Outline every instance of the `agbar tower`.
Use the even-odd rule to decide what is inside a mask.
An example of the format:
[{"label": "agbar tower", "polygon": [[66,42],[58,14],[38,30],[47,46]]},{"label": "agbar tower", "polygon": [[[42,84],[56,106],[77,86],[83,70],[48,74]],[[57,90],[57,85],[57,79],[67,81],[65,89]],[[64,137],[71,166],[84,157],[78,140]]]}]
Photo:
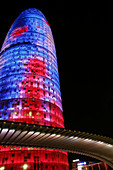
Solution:
[{"label": "agbar tower", "polygon": [[[62,111],[62,107],[59,78],[57,63],[56,52],[53,38],[51,30],[49,25],[44,15],[38,10],[34,8],[30,8],[22,12],[12,25],[6,37],[1,49],[0,62],[0,119],[3,120],[20,122],[43,125],[48,126],[64,128],[64,123]],[[68,170],[68,157],[66,152],[47,149],[41,149],[24,147],[20,147],[0,146],[0,167],[9,170],[19,170],[25,168],[29,170]],[[19,140],[18,138],[14,138],[14,134],[13,136],[9,136],[14,140]],[[29,134],[29,138],[33,134]]]}]

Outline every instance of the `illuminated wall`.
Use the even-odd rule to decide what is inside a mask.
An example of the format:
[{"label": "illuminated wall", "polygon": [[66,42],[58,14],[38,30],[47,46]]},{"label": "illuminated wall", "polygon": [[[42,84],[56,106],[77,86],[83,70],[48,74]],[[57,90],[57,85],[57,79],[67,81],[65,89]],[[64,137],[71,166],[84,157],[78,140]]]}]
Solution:
[{"label": "illuminated wall", "polygon": [[[37,9],[32,8],[26,10],[20,14],[11,27],[6,37],[1,50],[0,63],[0,120],[16,121],[21,122],[64,128],[64,123],[62,111],[62,107],[60,87],[58,71],[56,53],[54,42],[51,30],[49,25],[44,15]],[[0,146],[0,166],[5,166],[6,169],[22,169],[22,167],[26,162],[28,165],[27,169],[37,169],[41,170],[43,165],[43,170],[68,170],[68,158],[66,152],[49,150],[32,148],[8,147],[4,147]],[[18,159],[18,152],[22,159]]]}]

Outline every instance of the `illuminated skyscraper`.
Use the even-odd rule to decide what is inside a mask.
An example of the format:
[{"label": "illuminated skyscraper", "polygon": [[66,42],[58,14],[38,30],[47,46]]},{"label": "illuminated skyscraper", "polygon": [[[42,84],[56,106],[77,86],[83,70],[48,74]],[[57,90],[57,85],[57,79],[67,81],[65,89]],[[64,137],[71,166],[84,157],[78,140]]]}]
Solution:
[{"label": "illuminated skyscraper", "polygon": [[[20,122],[43,125],[48,126],[59,127],[64,128],[64,123],[62,111],[62,106],[60,88],[56,54],[55,46],[50,27],[44,15],[37,9],[32,8],[24,11],[20,14],[11,27],[6,37],[1,50],[0,63],[0,120],[4,120]],[[53,150],[47,149],[42,149],[23,147],[8,147],[0,146],[0,165],[6,169],[15,170],[23,169],[40,170],[68,170],[68,159],[67,152]],[[15,140],[20,140],[13,137],[15,136],[11,134],[10,139]],[[29,134],[29,137],[33,134]]]}]

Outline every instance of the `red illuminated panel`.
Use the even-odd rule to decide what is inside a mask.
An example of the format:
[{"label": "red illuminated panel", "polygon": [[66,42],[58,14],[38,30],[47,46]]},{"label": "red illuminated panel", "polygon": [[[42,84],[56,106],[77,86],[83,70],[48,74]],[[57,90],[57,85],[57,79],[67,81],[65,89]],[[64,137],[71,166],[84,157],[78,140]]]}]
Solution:
[{"label": "red illuminated panel", "polygon": [[25,163],[27,166],[26,170],[68,170],[68,160],[67,153],[63,151],[57,151],[50,149],[42,149],[27,147],[17,147],[19,146],[14,147],[6,146],[8,147],[0,146],[0,169],[2,170],[4,167],[4,170],[22,170],[26,169],[24,167]]},{"label": "red illuminated panel", "polygon": [[[51,92],[47,90],[43,87],[48,86],[43,80],[44,77],[48,78],[47,73],[47,67],[45,62],[35,58],[31,58],[25,65],[24,63],[25,74],[26,74],[25,78],[19,85],[20,92],[21,94],[20,99],[19,99],[13,103],[14,112],[13,112],[8,120],[12,121],[16,120],[15,121],[30,123],[35,123],[35,124],[51,126],[64,128],[64,123],[62,114],[62,110],[56,105],[57,103],[57,100],[56,103],[55,105],[55,102],[54,100],[52,104],[52,100],[48,94]],[[46,102],[44,99],[44,98],[48,99]],[[21,107],[20,105],[21,102]]]},{"label": "red illuminated panel", "polygon": [[22,26],[24,27],[19,27],[14,30],[11,35],[11,36],[16,37],[23,34],[24,32],[28,31],[28,26]]}]

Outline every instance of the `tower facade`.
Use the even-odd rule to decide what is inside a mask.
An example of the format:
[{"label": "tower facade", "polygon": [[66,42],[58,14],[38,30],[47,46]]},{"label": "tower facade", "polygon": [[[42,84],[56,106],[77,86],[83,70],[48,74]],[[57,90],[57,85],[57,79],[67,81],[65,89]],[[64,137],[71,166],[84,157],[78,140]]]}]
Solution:
[{"label": "tower facade", "polygon": [[[58,69],[57,63],[56,52],[53,38],[51,30],[49,25],[44,15],[38,10],[34,8],[30,8],[22,12],[12,25],[6,37],[1,49],[0,64],[0,120],[4,120],[20,122],[42,125],[55,127],[59,127],[64,128],[64,123],[62,111],[62,105],[60,87]],[[68,159],[67,152],[59,151],[48,149],[42,149],[23,147],[8,147],[0,146],[0,167],[7,169],[16,170],[25,168],[30,170],[68,170]]]}]

